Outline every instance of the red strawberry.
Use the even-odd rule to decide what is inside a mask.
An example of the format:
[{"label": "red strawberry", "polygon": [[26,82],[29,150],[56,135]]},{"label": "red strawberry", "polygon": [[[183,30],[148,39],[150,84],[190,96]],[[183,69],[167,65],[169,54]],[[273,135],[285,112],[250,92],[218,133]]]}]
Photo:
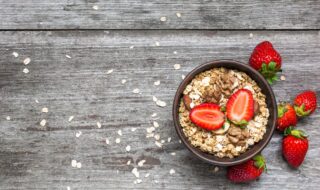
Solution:
[{"label": "red strawberry", "polygon": [[254,113],[254,102],[252,92],[246,89],[241,89],[231,95],[226,105],[226,110],[227,118],[233,122],[234,123],[239,125],[243,125],[247,124],[249,120],[253,117]]},{"label": "red strawberry", "polygon": [[278,79],[276,75],[277,71],[281,71],[281,57],[279,53],[274,49],[272,43],[268,41],[264,41],[260,43],[254,48],[254,49],[249,60],[249,64],[255,69],[257,70],[267,79],[270,84],[274,81]]},{"label": "red strawberry", "polygon": [[216,130],[222,127],[224,122],[224,116],[223,112],[220,111],[220,107],[218,105],[211,103],[203,103],[203,104],[196,106],[190,111],[190,115],[189,116],[192,122],[198,126],[205,129],[210,130]]},{"label": "red strawberry", "polygon": [[282,144],[282,152],[285,159],[287,160],[288,164],[295,168],[299,167],[302,163],[303,162],[307,152],[308,148],[308,140],[306,135],[303,131],[299,130],[294,130],[290,127],[285,130],[285,133],[286,137],[284,137]]},{"label": "red strawberry", "polygon": [[287,104],[282,103],[278,105],[278,112],[277,129],[280,131],[284,131],[287,127],[294,126],[297,124],[297,118],[296,113],[294,109],[291,105],[287,103]]},{"label": "red strawberry", "polygon": [[264,157],[261,155],[257,155],[252,159],[242,164],[234,166],[228,167],[227,172],[227,177],[230,181],[235,182],[246,182],[257,179],[262,173],[265,169],[266,171],[266,166]]},{"label": "red strawberry", "polygon": [[295,99],[294,100],[294,108],[296,112],[299,117],[307,116],[314,112],[317,107],[317,100],[316,93],[313,91],[307,90],[297,95]]}]

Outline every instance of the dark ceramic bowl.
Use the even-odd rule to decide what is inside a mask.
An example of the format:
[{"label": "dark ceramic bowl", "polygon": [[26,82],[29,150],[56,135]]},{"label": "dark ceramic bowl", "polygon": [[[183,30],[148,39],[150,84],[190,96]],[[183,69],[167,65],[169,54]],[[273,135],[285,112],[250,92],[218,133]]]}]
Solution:
[{"label": "dark ceramic bowl", "polygon": [[[231,60],[220,60],[216,61],[213,61],[199,66],[190,72],[181,83],[175,95],[173,106],[173,119],[176,131],[185,146],[197,157],[207,162],[215,165],[224,166],[230,166],[239,164],[244,162],[248,160],[253,157],[264,149],[271,139],[275,129],[276,125],[277,113],[277,109],[276,100],[272,89],[268,83],[261,74],[249,66],[240,62]],[[244,72],[248,75],[258,84],[262,91],[266,96],[267,107],[268,107],[270,113],[269,120],[268,120],[266,133],[264,135],[262,140],[255,144],[251,147],[245,152],[238,156],[234,158],[219,158],[213,155],[203,152],[199,149],[191,145],[187,138],[185,136],[182,130],[179,120],[179,104],[183,94],[185,88],[197,74],[210,69],[222,67],[229,69],[233,69]]]}]

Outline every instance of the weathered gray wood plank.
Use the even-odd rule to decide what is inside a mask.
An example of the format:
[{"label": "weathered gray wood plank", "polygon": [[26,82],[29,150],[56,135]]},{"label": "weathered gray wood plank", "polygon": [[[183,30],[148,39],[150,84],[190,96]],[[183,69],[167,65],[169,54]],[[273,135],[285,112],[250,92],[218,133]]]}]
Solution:
[{"label": "weathered gray wood plank", "polygon": [[[276,1],[270,0],[265,1],[255,0],[250,1],[242,0],[230,0],[226,1],[222,0],[157,0],[153,1],[145,0],[72,0],[12,0],[10,1],[0,0],[0,29],[320,29],[320,1],[316,0],[280,0]],[[165,22],[160,21],[160,17],[167,17]],[[181,17],[177,17],[175,13],[181,13]],[[93,6],[97,6],[97,10],[93,9]]]},{"label": "weathered gray wood plank", "polygon": [[[281,187],[281,189],[317,189],[320,182],[319,152],[320,140],[319,122],[320,114],[319,110],[308,119],[304,120],[299,124],[299,128],[306,129],[310,136],[310,149],[305,162],[299,170],[291,170],[282,159],[280,153],[280,135],[276,134],[264,152],[267,158],[269,171],[258,181],[249,184],[239,185],[230,184],[225,178],[225,169],[221,168],[216,174],[211,171],[214,167],[193,157],[178,140],[174,130],[171,115],[171,102],[182,75],[204,62],[216,59],[234,59],[246,62],[254,46],[259,42],[265,39],[271,40],[282,55],[284,74],[287,80],[279,82],[273,86],[278,100],[289,101],[298,92],[308,88],[316,90],[319,97],[320,79],[320,35],[318,31],[300,32],[253,32],[253,37],[249,38],[249,32],[173,31],[88,31],[31,32],[0,32],[0,189],[66,189],[68,185],[73,189],[238,189],[273,189]],[[156,131],[162,139],[173,138],[170,143],[166,142],[162,149],[156,146],[153,139],[145,138],[146,128],[152,126],[153,120],[150,115],[157,112],[160,126]],[[136,179],[130,172],[140,159],[146,159],[146,163],[139,169],[143,182],[136,185],[132,183]],[[167,108],[158,108],[152,100],[153,95],[167,102]],[[83,164],[81,169],[71,168],[71,159],[75,159]],[[31,57],[31,63],[25,66],[21,62],[27,57]],[[45,128],[38,124],[43,119],[48,120]],[[142,94],[132,94],[133,88],[139,88]],[[172,69],[175,63],[181,64],[181,70]],[[43,107],[49,107],[49,113],[40,113]],[[152,85],[155,80],[161,80],[160,86]],[[131,145],[131,152],[125,152],[126,145]],[[96,125],[97,120],[103,124],[100,130]],[[11,55],[14,51],[19,53],[18,59]],[[31,71],[27,74],[21,72],[25,67]],[[116,137],[121,137],[121,143],[115,144]],[[173,175],[168,175],[171,168],[177,172]],[[110,146],[104,142],[107,136],[110,140]],[[117,134],[118,129],[122,129],[123,137]],[[67,122],[70,115],[74,115],[73,121]],[[108,69],[114,69],[113,73],[106,75]],[[75,135],[79,130],[82,134],[78,139]],[[150,173],[150,178],[144,178],[145,173]],[[135,132],[130,131],[132,127],[138,128]],[[122,79],[128,80],[125,84],[121,84]],[[133,161],[131,165],[126,165],[128,160]],[[7,116],[11,117],[10,121],[5,120]],[[66,58],[66,54],[70,55],[72,59]],[[169,155],[176,151],[176,156]]]}]

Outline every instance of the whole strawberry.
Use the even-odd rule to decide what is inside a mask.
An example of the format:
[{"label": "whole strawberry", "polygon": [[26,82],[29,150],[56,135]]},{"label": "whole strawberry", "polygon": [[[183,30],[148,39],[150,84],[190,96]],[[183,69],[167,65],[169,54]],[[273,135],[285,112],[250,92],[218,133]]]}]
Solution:
[{"label": "whole strawberry", "polygon": [[294,100],[294,108],[298,116],[301,117],[307,116],[313,113],[317,107],[317,99],[316,94],[314,91],[308,90],[297,95],[295,99]]},{"label": "whole strawberry", "polygon": [[285,130],[285,136],[282,143],[282,153],[284,157],[287,161],[289,165],[295,168],[297,168],[301,165],[305,158],[308,148],[308,141],[307,136],[303,131],[299,130],[294,130],[290,127]]},{"label": "whole strawberry", "polygon": [[230,181],[235,182],[246,182],[251,181],[256,179],[262,174],[265,169],[266,171],[266,166],[264,157],[261,155],[257,155],[252,159],[251,159],[248,161],[239,165],[228,167],[227,173],[227,177]]},{"label": "whole strawberry", "polygon": [[272,43],[268,41],[264,41],[260,43],[259,43],[254,49],[249,60],[249,64],[255,69],[259,71],[268,81],[272,85],[273,81],[278,80],[277,76],[276,75],[277,72],[281,71],[281,57],[279,53],[274,49]]},{"label": "whole strawberry", "polygon": [[277,128],[279,131],[283,131],[287,128],[291,126],[295,126],[297,123],[297,118],[296,113],[294,109],[290,104],[286,103],[282,103],[278,105],[278,115],[277,124]]}]

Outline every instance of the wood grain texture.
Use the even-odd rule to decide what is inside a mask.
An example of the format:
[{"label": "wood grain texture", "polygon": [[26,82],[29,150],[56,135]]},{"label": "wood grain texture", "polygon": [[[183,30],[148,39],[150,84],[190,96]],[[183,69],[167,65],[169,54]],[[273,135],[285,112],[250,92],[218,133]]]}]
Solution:
[{"label": "wood grain texture", "polygon": [[[270,0],[266,1],[254,0],[249,1],[245,0],[177,0],[175,1],[169,0],[71,0],[0,0],[0,29],[98,29],[320,29],[320,1],[316,0]],[[162,16],[166,17],[166,21],[161,23],[160,19]],[[181,13],[181,17],[177,17],[175,13]],[[98,6],[98,10],[93,9],[93,6]]]},{"label": "wood grain texture", "polygon": [[[300,32],[253,32],[253,38],[249,38],[249,32],[175,31],[120,31],[31,32],[0,32],[0,190],[17,189],[66,189],[68,185],[73,189],[180,189],[273,189],[281,187],[281,189],[317,189],[320,182],[319,152],[320,142],[319,120],[320,116],[319,109],[309,118],[301,121],[297,127],[307,130],[310,136],[310,148],[304,163],[298,170],[290,169],[281,157],[280,150],[281,136],[276,133],[264,152],[268,162],[268,174],[264,174],[260,180],[249,184],[237,185],[229,183],[225,177],[225,168],[221,168],[217,173],[212,172],[214,167],[193,157],[178,140],[174,130],[171,114],[171,107],[175,91],[181,80],[181,75],[186,74],[199,64],[216,59],[233,59],[247,62],[251,51],[258,42],[266,39],[272,41],[283,57],[283,68],[286,81],[277,82],[273,87],[278,101],[290,101],[296,93],[305,89],[315,89],[319,97],[320,79],[320,35],[318,31]],[[173,141],[164,143],[164,148],[159,148],[154,144],[155,140],[146,138],[146,128],[152,126],[152,119],[150,115],[154,112],[158,114],[157,120],[161,126],[155,130],[165,140],[170,136]],[[135,179],[131,171],[140,159],[147,160],[143,167],[139,167],[142,184],[132,184]],[[157,107],[152,100],[153,95],[169,104],[163,108]],[[82,163],[82,169],[71,168],[72,158]],[[31,57],[31,63],[25,66],[21,62],[27,57]],[[41,127],[39,123],[43,118],[48,121],[46,127]],[[173,64],[181,64],[181,70],[173,70]],[[132,94],[134,88],[140,88],[141,94]],[[49,107],[49,113],[40,113],[43,107]],[[131,145],[131,152],[125,152],[126,145]],[[14,51],[19,53],[18,59],[11,56]],[[31,71],[27,75],[22,72],[25,67]],[[152,84],[157,80],[162,81],[158,87]],[[96,124],[97,120],[103,124],[100,130]],[[171,168],[177,172],[173,175],[168,175]],[[117,137],[122,138],[119,144],[114,143]],[[110,138],[110,145],[105,144],[105,138]],[[82,134],[78,139],[75,135],[79,130]],[[74,116],[73,121],[67,122],[70,115]],[[114,69],[113,73],[106,75],[109,69]],[[118,129],[122,130],[122,137],[117,134]],[[150,173],[150,178],[144,178],[145,173]],[[121,84],[122,79],[128,80],[125,84]],[[10,116],[11,120],[7,121],[5,116]],[[125,165],[131,159],[132,165]],[[137,128],[134,132],[130,131],[132,127]],[[66,58],[66,54],[70,55],[72,59]],[[176,151],[176,156],[169,155]]]}]

